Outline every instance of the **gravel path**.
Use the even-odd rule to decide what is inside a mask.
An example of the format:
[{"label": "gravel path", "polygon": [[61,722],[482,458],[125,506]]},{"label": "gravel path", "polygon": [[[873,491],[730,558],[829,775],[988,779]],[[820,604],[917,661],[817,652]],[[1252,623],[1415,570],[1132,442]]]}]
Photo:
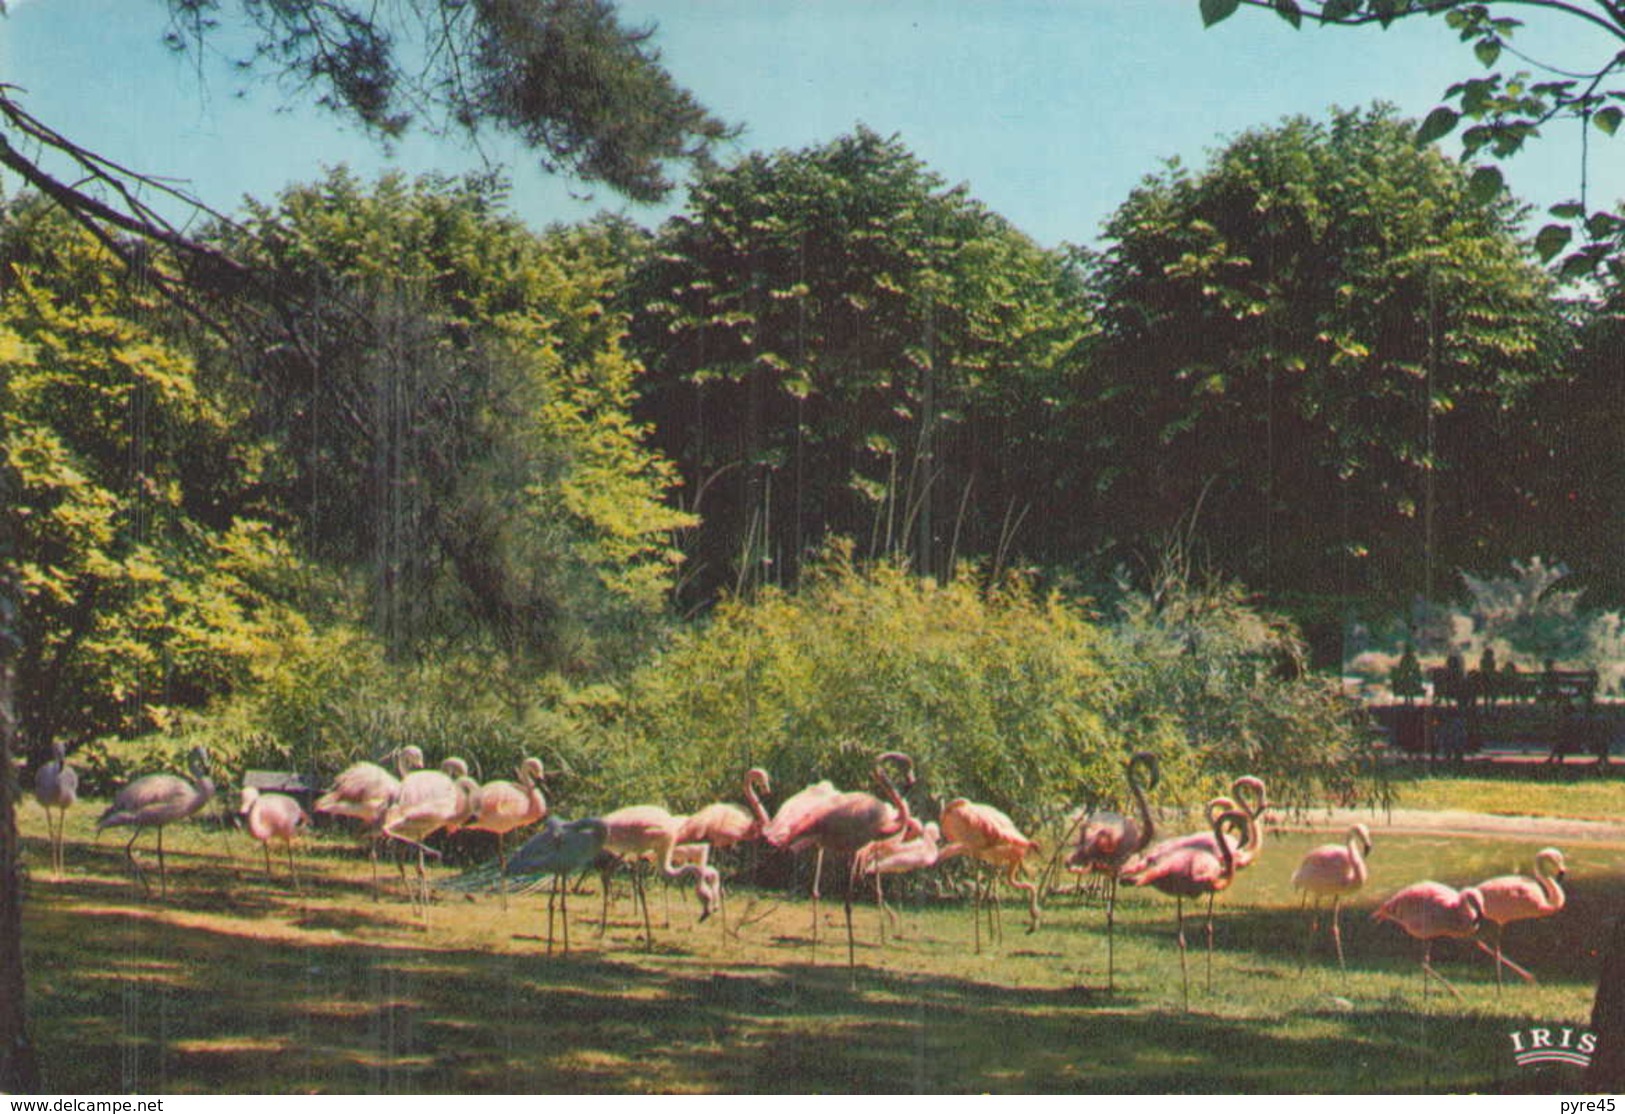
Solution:
[{"label": "gravel path", "polygon": [[1388,812],[1366,809],[1332,809],[1272,817],[1272,827],[1287,831],[1345,829],[1358,821],[1367,824],[1373,832],[1422,833],[1492,837],[1504,837],[1625,844],[1625,823],[1538,816],[1505,815],[1452,810],[1425,810],[1397,808]]}]

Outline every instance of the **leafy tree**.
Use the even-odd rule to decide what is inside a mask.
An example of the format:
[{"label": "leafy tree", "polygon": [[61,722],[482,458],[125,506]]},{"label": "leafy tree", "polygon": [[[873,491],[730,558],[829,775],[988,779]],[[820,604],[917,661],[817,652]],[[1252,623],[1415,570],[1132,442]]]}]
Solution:
[{"label": "leafy tree", "polygon": [[[1229,17],[1244,5],[1272,10],[1298,28],[1306,20],[1326,26],[1390,25],[1399,20],[1424,15],[1441,17],[1462,43],[1469,43],[1486,74],[1450,85],[1443,104],[1430,113],[1419,129],[1418,138],[1428,143],[1461,128],[1461,148],[1464,159],[1486,156],[1500,161],[1517,154],[1555,120],[1578,121],[1587,135],[1614,136],[1625,117],[1625,90],[1607,85],[1625,65],[1625,8],[1613,0],[1199,0],[1202,17],[1209,27]],[[1562,260],[1561,273],[1569,278],[1590,275],[1603,266],[1616,280],[1625,278],[1625,261],[1619,254],[1625,239],[1625,213],[1589,206],[1582,169],[1575,199],[1553,206],[1549,212],[1560,221],[1543,227],[1534,243],[1543,261],[1555,258],[1571,244],[1576,226],[1584,233],[1584,243]],[[1533,10],[1555,18],[1578,20],[1611,51],[1607,61],[1595,69],[1566,58],[1559,65],[1532,58],[1514,46],[1522,15]],[[1472,174],[1474,193],[1482,199],[1500,191],[1503,177],[1494,166],[1482,163]],[[1531,68],[1507,72],[1505,59],[1514,58]]]},{"label": "leafy tree", "polygon": [[1076,462],[1074,486],[1095,488],[1084,520],[1106,524],[1118,552],[1154,551],[1194,520],[1215,567],[1336,630],[1350,596],[1425,593],[1431,573],[1525,550],[1533,523],[1525,480],[1544,463],[1544,448],[1518,419],[1533,386],[1551,376],[1565,331],[1544,273],[1524,260],[1512,232],[1516,214],[1505,200],[1476,200],[1464,170],[1433,152],[1413,146],[1410,126],[1382,109],[1336,113],[1327,125],[1299,118],[1236,138],[1199,174],[1176,163],[1138,188],[1110,220],[1095,273],[1103,333],[1075,390],[1079,406],[1062,432]]},{"label": "leafy tree", "polygon": [[399,654],[474,635],[492,637],[499,648],[557,668],[585,669],[662,609],[677,559],[668,537],[691,519],[664,506],[671,467],[648,448],[629,411],[637,367],[621,350],[624,317],[605,308],[624,272],[627,230],[614,225],[533,235],[502,209],[500,188],[491,180],[385,177],[369,190],[341,169],[319,184],[287,190],[275,205],[254,205],[241,230],[227,233],[231,253],[275,273],[303,308],[293,327],[302,342],[252,356],[251,376],[261,384],[259,412],[282,446],[267,482],[289,517],[300,524],[319,556],[365,572],[373,628]]},{"label": "leafy tree", "polygon": [[949,189],[899,142],[862,129],[819,148],[759,155],[708,175],[692,191],[686,213],[666,223],[633,289],[636,347],[652,371],[642,401],[666,449],[683,467],[689,505],[703,520],[691,550],[698,597],[765,579],[791,581],[803,557],[833,533],[861,538],[869,551],[908,554],[918,570],[947,575],[956,555],[990,551],[1031,502],[1031,475],[1038,462],[1025,434],[1042,420],[1048,377],[1085,322],[1075,277],[1060,256],[1042,251],[959,189]]},{"label": "leafy tree", "polygon": [[109,277],[107,253],[43,204],[25,204],[5,212],[0,233],[8,268],[0,280],[0,328],[10,340],[0,364],[0,442],[14,488],[0,515],[15,558],[21,596],[17,620],[24,644],[16,662],[21,737],[31,761],[42,762],[52,739],[135,732],[162,723],[177,707],[196,706],[247,681],[256,658],[304,624],[288,607],[296,561],[270,530],[255,499],[265,448],[244,425],[244,412],[157,331],[139,322],[151,302]]}]

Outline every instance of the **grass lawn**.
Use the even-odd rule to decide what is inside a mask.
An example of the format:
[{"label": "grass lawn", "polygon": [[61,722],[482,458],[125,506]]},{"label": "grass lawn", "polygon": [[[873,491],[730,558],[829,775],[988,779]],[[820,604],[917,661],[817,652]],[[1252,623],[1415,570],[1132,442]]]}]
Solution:
[{"label": "grass lawn", "polygon": [[1398,768],[1392,776],[1400,807],[1434,810],[1449,809],[1512,815],[1552,816],[1625,823],[1625,778],[1597,776],[1588,758],[1583,762],[1572,760],[1565,766],[1475,763],[1463,768],[1438,767],[1439,773],[1419,763]]},{"label": "grass lawn", "polygon": [[1288,879],[1303,851],[1326,836],[1280,835],[1220,899],[1211,992],[1205,987],[1202,918],[1189,910],[1191,1010],[1182,1009],[1172,898],[1126,890],[1117,919],[1117,993],[1106,993],[1106,939],[1100,906],[1067,893],[1051,897],[1039,933],[1025,936],[1023,904],[1006,901],[1003,940],[975,956],[968,909],[924,884],[901,896],[902,936],[880,948],[875,906],[858,905],[858,971],[847,972],[841,903],[824,901],[818,947],[810,945],[811,906],[804,896],[737,886],[728,897],[729,936],[715,921],[696,926],[693,897],[672,890],[667,929],[660,885],[652,887],[656,949],[644,952],[624,881],[600,941],[596,877],[572,903],[572,954],[545,955],[545,897],[516,897],[505,914],[494,896],[443,895],[421,924],[393,881],[381,902],[369,897],[367,862],[341,834],[313,839],[303,852],[304,897],[266,880],[258,846],[197,823],[168,832],[170,899],[145,898],[125,870],[118,831],[93,842],[94,804],[81,803],[70,816],[67,876],[51,878],[41,811],[29,801],[21,814],[33,873],[24,929],[32,1031],[51,1092],[1016,1092],[1570,1091],[1578,1069],[1516,1067],[1508,1033],[1534,1024],[1585,1027],[1596,978],[1598,928],[1625,900],[1625,845],[1568,846],[1570,907],[1556,918],[1511,928],[1506,950],[1542,981],[1496,989],[1491,962],[1466,942],[1441,942],[1434,962],[1466,1000],[1421,994],[1420,945],[1368,915],[1386,893],[1424,876],[1458,884],[1529,866],[1540,841],[1377,836],[1371,882],[1342,918],[1350,969],[1340,974],[1323,937],[1303,967],[1306,923]]}]

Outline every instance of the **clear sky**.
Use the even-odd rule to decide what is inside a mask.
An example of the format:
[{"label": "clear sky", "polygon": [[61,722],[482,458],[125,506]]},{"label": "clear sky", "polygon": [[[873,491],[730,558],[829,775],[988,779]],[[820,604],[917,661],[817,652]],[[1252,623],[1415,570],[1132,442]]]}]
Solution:
[{"label": "clear sky", "polygon": [[[1322,117],[1331,105],[1354,107],[1384,98],[1418,119],[1439,102],[1447,84],[1481,72],[1471,53],[1439,19],[1407,19],[1390,30],[1292,29],[1266,11],[1244,11],[1215,29],[1204,30],[1194,0],[628,0],[620,5],[626,22],[658,24],[656,41],[672,74],[715,113],[746,128],[736,150],[799,148],[826,142],[860,124],[901,139],[948,183],[967,183],[971,193],[1045,245],[1089,242],[1135,184],[1173,155],[1196,166],[1227,137],[1293,113]],[[256,86],[243,98],[222,54],[200,69],[169,54],[159,41],[168,21],[163,0],[9,0],[10,16],[0,20],[0,79],[24,88],[31,111],[77,140],[136,169],[181,180],[213,206],[231,212],[244,195],[268,198],[285,185],[318,177],[324,166],[346,163],[367,176],[392,165],[410,172],[472,169],[479,157],[458,144],[413,138],[388,155],[368,138],[273,86]],[[487,151],[511,166],[514,208],[533,225],[576,219],[609,207],[651,226],[682,205],[681,191],[664,207],[639,207],[527,169],[521,151],[496,145]],[[1515,195],[1544,206],[1578,195],[1581,157],[1576,124],[1565,124],[1503,167]],[[1598,66],[1619,44],[1576,20],[1550,19],[1521,33],[1515,43],[1535,57],[1574,67]],[[1613,141],[1592,129],[1589,199],[1594,206],[1625,198],[1625,135]]]}]

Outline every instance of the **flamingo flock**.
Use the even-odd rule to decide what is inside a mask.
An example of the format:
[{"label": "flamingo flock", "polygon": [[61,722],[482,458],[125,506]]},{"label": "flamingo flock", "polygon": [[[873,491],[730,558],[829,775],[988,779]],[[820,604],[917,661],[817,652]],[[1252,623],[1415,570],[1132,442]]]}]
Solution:
[{"label": "flamingo flock", "polygon": [[[897,919],[883,897],[882,878],[930,870],[959,856],[973,861],[974,949],[981,952],[984,915],[993,940],[998,930],[996,887],[1001,882],[1026,894],[1029,934],[1039,929],[1041,886],[1025,876],[1040,847],[1001,809],[960,797],[936,805],[937,818],[922,824],[905,796],[916,784],[913,759],[897,751],[877,755],[870,770],[873,790],[842,791],[824,780],[791,794],[771,816],[761,797],[773,791],[768,771],[754,766],[743,777],[744,806],[718,801],[685,816],[655,805],[635,805],[569,822],[551,813],[541,787],[546,773],[540,760],[524,756],[516,768],[517,783],[499,779],[480,784],[459,757],[427,770],[421,749],[408,746],[383,756],[396,770],[366,760],[345,768],[315,804],[316,813],[353,818],[365,833],[377,896],[377,846],[386,842],[416,853],[416,878],[409,891],[413,907],[424,913],[433,899],[426,861],[443,853],[426,842],[439,832],[480,831],[496,837],[497,867],[472,870],[446,888],[496,891],[507,910],[511,882],[525,893],[549,878],[547,951],[554,949],[555,909],[563,916],[563,951],[570,952],[568,898],[572,877],[597,867],[604,879],[598,935],[608,927],[609,874],[622,864],[630,868],[646,948],[655,944],[643,879],[651,865],[669,880],[691,879],[703,922],[721,907],[724,885],[710,854],[752,842],[787,856],[813,852],[813,939],[816,947],[822,867],[827,856],[844,865],[848,967],[856,968],[853,898],[860,884],[873,877],[883,946],[887,918]],[[1134,812],[1080,811],[1071,815],[1060,851],[1069,870],[1105,876],[1108,987],[1115,989],[1115,921],[1120,882],[1173,896],[1183,1002],[1190,1004],[1184,901],[1207,899],[1207,989],[1212,990],[1215,899],[1262,855],[1268,794],[1262,779],[1237,777],[1229,793],[1208,802],[1204,829],[1160,840],[1150,798],[1160,779],[1156,756],[1139,751],[1123,767]],[[1460,1000],[1462,995],[1432,964],[1437,939],[1469,939],[1494,960],[1498,992],[1506,969],[1533,983],[1536,977],[1504,954],[1506,925],[1557,915],[1566,906],[1564,855],[1555,847],[1537,853],[1532,875],[1505,874],[1459,889],[1433,880],[1404,885],[1380,903],[1371,920],[1392,924],[1422,943],[1423,1002],[1433,981]],[[133,874],[150,897],[151,884],[134,850],[142,831],[154,829],[161,898],[168,895],[163,828],[200,813],[217,794],[206,749],[198,746],[186,758],[192,780],[162,772],[137,777],[118,792],[95,826],[134,828],[124,850]],[[1323,901],[1330,900],[1329,930],[1340,970],[1348,968],[1339,918],[1342,905],[1368,884],[1373,840],[1368,826],[1355,823],[1342,840],[1310,849],[1290,877],[1310,911],[1309,942],[1318,933]],[[271,843],[281,842],[292,886],[300,888],[293,847],[311,819],[293,797],[243,788],[238,810],[250,835],[263,846],[267,878],[272,878]],[[62,876],[64,818],[77,799],[77,775],[59,742],[35,777],[35,797],[46,814],[53,871]],[[506,837],[539,824],[541,828],[510,856]],[[1496,926],[1493,949],[1477,936],[1486,921]]]}]

